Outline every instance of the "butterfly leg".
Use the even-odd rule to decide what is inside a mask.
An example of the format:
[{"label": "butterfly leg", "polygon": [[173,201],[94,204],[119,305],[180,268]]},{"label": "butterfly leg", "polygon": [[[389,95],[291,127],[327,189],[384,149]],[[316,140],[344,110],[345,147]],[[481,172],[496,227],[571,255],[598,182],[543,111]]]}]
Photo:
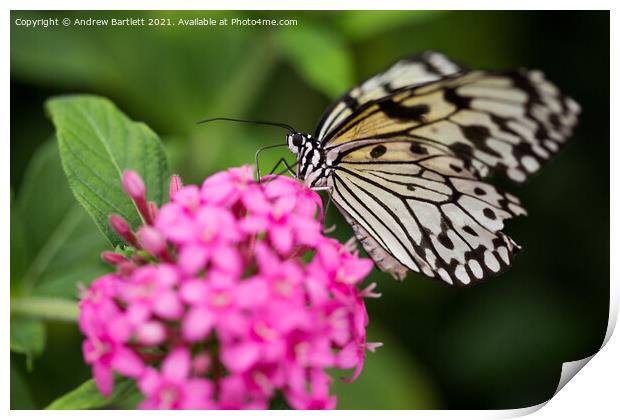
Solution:
[{"label": "butterfly leg", "polygon": [[287,172],[292,176],[296,178],[296,174],[294,170],[285,159],[286,158],[280,158],[279,160],[270,172],[269,174],[274,174],[276,170],[280,165],[280,164],[284,164],[286,168],[285,170],[278,174],[276,175],[280,175],[286,172]]},{"label": "butterfly leg", "polygon": [[[290,165],[285,159],[286,158],[280,158],[276,164],[269,173],[269,175],[274,175],[279,176],[284,174],[287,172],[292,176],[296,178],[297,178],[296,174],[292,167]],[[278,173],[275,173],[276,169],[282,164],[284,164],[286,168],[282,171]],[[260,176],[260,172],[258,172],[258,182],[262,182]]]},{"label": "butterfly leg", "polygon": [[[331,198],[331,194],[327,194],[327,201],[324,205],[324,211],[323,213],[324,215],[323,220],[325,224],[327,212],[329,208],[332,201]],[[318,192],[322,191],[326,191],[330,193],[333,187],[329,186],[324,186],[326,187],[316,187],[312,188],[312,190]],[[323,233],[325,234],[333,232],[337,226],[333,225],[327,228],[324,224],[323,229]]]},{"label": "butterfly leg", "polygon": [[256,169],[257,181],[260,182],[261,178],[260,166],[259,161],[260,154],[265,150],[273,148],[286,146],[286,144],[277,144],[275,145],[265,146],[258,149],[255,154],[255,165]]}]

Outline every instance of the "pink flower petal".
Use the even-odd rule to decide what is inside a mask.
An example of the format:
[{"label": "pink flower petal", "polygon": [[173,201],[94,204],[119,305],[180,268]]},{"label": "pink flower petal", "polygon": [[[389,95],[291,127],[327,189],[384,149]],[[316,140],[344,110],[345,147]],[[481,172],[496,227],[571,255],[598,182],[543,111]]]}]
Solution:
[{"label": "pink flower petal", "polygon": [[136,302],[138,303],[133,303],[128,307],[126,312],[127,320],[134,326],[140,325],[143,322],[150,316],[150,308],[142,302]]},{"label": "pink flower petal", "polygon": [[229,183],[212,183],[208,185],[203,185],[200,192],[201,198],[205,201],[211,203],[220,203],[224,202],[234,194],[235,188],[233,184]]},{"label": "pink flower petal", "polygon": [[294,195],[287,195],[281,197],[277,199],[273,207],[273,214],[279,216],[283,216],[287,215],[292,212],[295,207],[297,200]]},{"label": "pink flower petal", "polygon": [[252,213],[255,213],[259,215],[266,214],[270,212],[272,207],[270,202],[266,198],[262,190],[256,185],[247,188],[242,197],[242,200],[247,209]]},{"label": "pink flower petal", "polygon": [[214,324],[214,319],[210,312],[206,308],[200,307],[196,307],[189,310],[183,321],[182,328],[183,337],[189,341],[197,341],[205,338],[211,330]]},{"label": "pink flower petal", "polygon": [[179,204],[171,203],[162,207],[159,212],[155,224],[156,228],[158,229],[170,240],[177,243],[184,243],[194,240],[196,235],[196,231],[193,220]]},{"label": "pink flower petal", "polygon": [[179,275],[175,267],[171,264],[162,263],[158,266],[156,272],[157,282],[162,285],[169,287],[177,284],[179,277]]},{"label": "pink flower petal", "polygon": [[290,182],[288,177],[278,177],[271,182],[266,183],[265,192],[266,196],[270,198],[275,198],[287,195],[296,195],[299,191],[299,184],[292,180],[290,180],[294,182]]},{"label": "pink flower petal", "polygon": [[224,271],[220,269],[214,268],[209,272],[207,279],[210,287],[218,289],[225,289],[233,287],[237,283],[237,279],[238,269],[234,268],[228,271]]},{"label": "pink flower petal", "polygon": [[204,280],[192,279],[184,282],[180,288],[180,295],[183,300],[187,303],[192,304],[199,304],[206,301],[208,294],[208,288]]},{"label": "pink flower petal", "polygon": [[254,343],[248,342],[243,342],[239,344],[225,346],[221,351],[222,361],[227,368],[228,369],[233,372],[241,372],[246,370],[258,360],[260,355],[260,349]]},{"label": "pink flower petal", "polygon": [[184,393],[180,408],[185,409],[194,409],[192,410],[214,408],[210,406],[210,399],[213,393],[214,386],[208,381],[204,379],[189,379],[184,388]]},{"label": "pink flower petal", "polygon": [[179,298],[176,292],[170,291],[159,293],[154,303],[153,309],[156,314],[165,319],[176,319],[180,317],[183,312],[183,308]]},{"label": "pink flower petal", "polygon": [[174,382],[182,382],[188,377],[191,365],[191,357],[189,351],[183,347],[178,347],[169,354],[163,362],[161,371],[163,376],[168,380]]},{"label": "pink flower petal", "polygon": [[370,259],[366,259],[348,258],[342,265],[338,272],[339,274],[339,280],[345,283],[350,284],[355,284],[361,280],[367,275],[368,275],[374,266],[374,263]]},{"label": "pink flower petal", "polygon": [[346,346],[338,353],[337,358],[338,367],[344,369],[348,369],[352,368],[357,365],[360,361],[360,356],[359,347],[356,343],[352,342]]},{"label": "pink flower petal", "polygon": [[101,363],[95,363],[93,366],[93,374],[97,387],[101,393],[105,396],[109,396],[113,388],[113,380],[112,369],[108,366]]},{"label": "pink flower petal", "polygon": [[333,271],[337,270],[340,265],[340,255],[337,248],[333,244],[331,241],[329,242],[324,242],[319,248],[319,256],[322,263],[326,270]]},{"label": "pink flower petal", "polygon": [[160,385],[161,381],[158,372],[152,367],[146,368],[144,373],[137,383],[139,388],[144,394],[149,395],[155,392]]},{"label": "pink flower petal", "polygon": [[273,225],[269,230],[269,238],[278,252],[285,255],[291,252],[293,244],[293,236],[291,228],[287,226]]},{"label": "pink flower petal", "polygon": [[246,280],[237,287],[236,292],[236,301],[239,306],[245,308],[249,308],[260,307],[266,303],[270,297],[269,288],[265,280],[258,278]]},{"label": "pink flower petal", "polygon": [[183,187],[174,193],[173,201],[179,204],[189,210],[193,211],[199,207],[200,201],[200,192],[197,186],[193,185],[190,185]]},{"label": "pink flower petal", "polygon": [[212,259],[215,266],[224,271],[232,274],[240,273],[242,270],[242,262],[240,257],[238,253],[234,248],[227,246],[220,246],[214,250]]},{"label": "pink flower petal", "polygon": [[166,338],[166,330],[162,323],[155,321],[150,321],[140,325],[137,329],[136,333],[137,339],[141,344],[148,346],[154,346],[159,344],[163,342]]},{"label": "pink flower petal", "polygon": [[268,226],[268,222],[266,218],[259,216],[247,215],[240,223],[240,227],[244,232],[249,233],[257,233],[262,232],[266,230]]},{"label": "pink flower petal", "polygon": [[132,351],[122,348],[116,349],[116,351],[111,363],[114,369],[123,375],[135,378],[141,375],[144,369],[144,365],[141,359]]},{"label": "pink flower petal", "polygon": [[188,275],[193,275],[204,268],[211,252],[206,247],[199,245],[189,245],[184,247],[183,247],[178,258],[178,264],[182,271]]},{"label": "pink flower petal", "polygon": [[110,320],[109,319],[108,330],[109,334],[111,338],[117,342],[121,343],[127,341],[132,331],[130,324],[125,317],[117,316]]}]

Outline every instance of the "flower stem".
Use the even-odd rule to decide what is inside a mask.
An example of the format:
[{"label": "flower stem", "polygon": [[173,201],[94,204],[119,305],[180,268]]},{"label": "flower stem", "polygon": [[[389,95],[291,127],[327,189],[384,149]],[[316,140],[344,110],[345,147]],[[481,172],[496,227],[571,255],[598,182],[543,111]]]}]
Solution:
[{"label": "flower stem", "polygon": [[48,320],[70,322],[76,322],[78,318],[78,309],[77,302],[66,299],[46,297],[22,297],[11,299],[11,306],[10,310],[12,315],[20,315],[39,319]]}]

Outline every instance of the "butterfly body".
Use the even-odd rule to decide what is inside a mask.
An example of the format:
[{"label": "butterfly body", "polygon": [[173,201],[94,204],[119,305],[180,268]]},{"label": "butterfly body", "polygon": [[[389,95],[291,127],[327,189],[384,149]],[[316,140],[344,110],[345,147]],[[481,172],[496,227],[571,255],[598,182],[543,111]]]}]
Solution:
[{"label": "butterfly body", "polygon": [[295,133],[287,135],[287,143],[290,151],[296,155],[298,163],[296,174],[297,178],[303,181],[309,188],[321,188],[326,186],[326,183],[333,169],[333,161],[327,158],[325,150],[321,146],[319,142],[309,134]]},{"label": "butterfly body", "polygon": [[526,213],[519,200],[512,194],[501,191],[483,179],[493,173],[501,175],[518,184],[523,182],[560,149],[576,124],[579,107],[572,99],[565,97],[538,71],[497,72],[469,71],[455,64],[439,53],[428,52],[423,55],[401,61],[346,93],[326,110],[317,127],[315,136],[293,132],[287,138],[288,147],[297,157],[297,177],[311,188],[325,190],[352,227],[355,234],[379,268],[402,280],[409,269],[457,286],[471,285],[504,271],[511,265],[514,254],[521,248],[502,231],[504,220]]}]

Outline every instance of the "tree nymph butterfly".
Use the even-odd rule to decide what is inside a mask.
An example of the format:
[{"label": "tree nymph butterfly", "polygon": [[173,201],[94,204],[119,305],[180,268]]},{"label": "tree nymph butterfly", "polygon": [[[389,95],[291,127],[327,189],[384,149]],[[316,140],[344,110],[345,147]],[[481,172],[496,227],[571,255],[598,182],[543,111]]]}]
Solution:
[{"label": "tree nymph butterfly", "polygon": [[510,266],[520,246],[502,231],[506,219],[526,213],[518,198],[482,180],[494,172],[518,184],[522,183],[560,150],[576,125],[580,107],[574,100],[565,96],[537,70],[497,71],[475,71],[459,66],[437,52],[426,53],[402,60],[347,92],[329,106],[319,121],[314,136],[291,131],[287,138],[288,149],[297,156],[296,177],[311,188],[325,191],[350,225],[361,244],[380,269],[402,280],[409,270],[459,286],[470,285],[503,272]]}]

